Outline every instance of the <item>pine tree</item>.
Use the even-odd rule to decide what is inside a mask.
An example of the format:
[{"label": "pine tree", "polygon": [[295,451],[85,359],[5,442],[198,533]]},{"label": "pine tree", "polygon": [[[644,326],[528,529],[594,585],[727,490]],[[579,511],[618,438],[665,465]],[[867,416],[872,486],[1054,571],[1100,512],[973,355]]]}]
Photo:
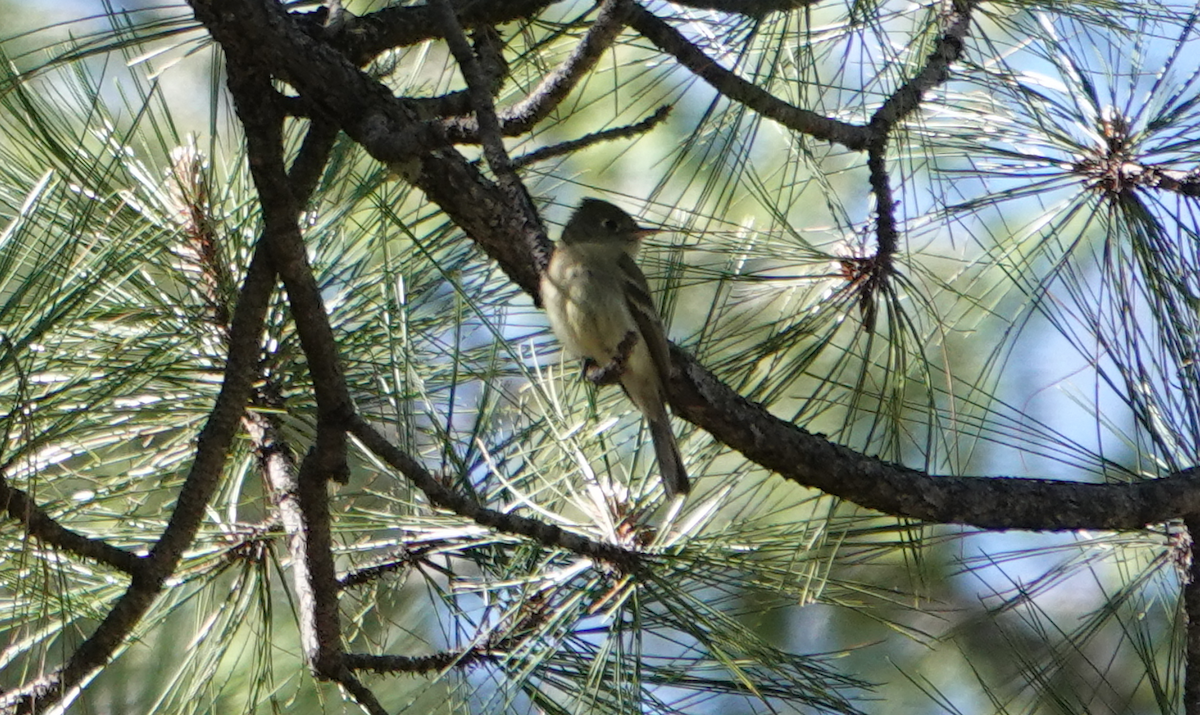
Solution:
[{"label": "pine tree", "polygon": [[[1200,526],[1200,127],[1199,5],[1102,0],[1075,3],[953,0],[916,4],[795,0],[429,0],[427,4],[193,0],[8,33],[0,96],[0,424],[0,712],[489,712],[1200,713],[1200,588],[1191,537]],[[664,499],[648,431],[620,389],[589,383],[547,330],[537,285],[563,221],[583,197],[605,198],[658,229],[639,258],[673,342],[668,400],[694,492],[684,501]]]}]

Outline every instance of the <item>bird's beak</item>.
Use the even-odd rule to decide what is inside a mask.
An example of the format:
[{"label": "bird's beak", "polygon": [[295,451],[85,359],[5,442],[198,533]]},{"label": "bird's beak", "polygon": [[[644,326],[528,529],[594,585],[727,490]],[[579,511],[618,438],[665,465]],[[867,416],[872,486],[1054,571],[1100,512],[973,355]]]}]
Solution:
[{"label": "bird's beak", "polygon": [[644,239],[650,236],[661,232],[661,229],[657,228],[643,227],[639,226],[635,232],[635,235],[638,240]]}]

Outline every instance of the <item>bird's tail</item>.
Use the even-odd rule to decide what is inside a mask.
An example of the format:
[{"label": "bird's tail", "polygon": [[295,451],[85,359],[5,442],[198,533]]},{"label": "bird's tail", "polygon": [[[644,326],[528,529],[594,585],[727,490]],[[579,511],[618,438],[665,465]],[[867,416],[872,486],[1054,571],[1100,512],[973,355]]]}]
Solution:
[{"label": "bird's tail", "polygon": [[672,431],[668,415],[663,409],[659,414],[647,419],[656,453],[657,460],[667,496],[673,498],[678,495],[687,495],[690,491],[690,482],[674,435]]}]

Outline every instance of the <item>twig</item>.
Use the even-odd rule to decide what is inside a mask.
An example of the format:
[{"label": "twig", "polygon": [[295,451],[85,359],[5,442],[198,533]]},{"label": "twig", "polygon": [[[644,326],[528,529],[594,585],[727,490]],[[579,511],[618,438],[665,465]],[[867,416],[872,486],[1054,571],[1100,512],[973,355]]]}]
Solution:
[{"label": "twig", "polygon": [[373,581],[387,574],[408,569],[421,562],[424,556],[424,552],[414,552],[404,545],[400,545],[401,557],[351,571],[338,579],[338,585],[343,590],[353,588]]},{"label": "twig", "polygon": [[788,11],[817,4],[820,0],[671,0],[675,4],[700,9],[714,10],[731,14],[738,14],[756,18],[760,18],[772,13]]},{"label": "twig", "polygon": [[1092,159],[1075,163],[1073,168],[1076,172],[1092,178],[1095,186],[1110,194],[1114,194],[1133,187],[1142,187],[1161,190],[1187,197],[1200,197],[1200,170],[1184,171],[1151,164],[1140,164],[1115,157],[1105,157],[1101,159]]},{"label": "twig", "polygon": [[6,477],[0,472],[0,502],[9,516],[23,525],[27,533],[56,549],[94,560],[131,575],[135,574],[144,569],[146,563],[144,559],[129,551],[112,545],[101,539],[89,537],[62,526],[31,499],[25,491],[8,485]]},{"label": "twig", "polygon": [[961,57],[973,10],[979,4],[978,0],[951,0],[952,11],[945,17],[944,23],[946,27],[920,71],[889,96],[870,119],[869,126],[875,137],[889,132],[900,122],[919,107],[924,93],[947,80],[949,76],[949,65]]},{"label": "twig", "polygon": [[1200,560],[1196,552],[1196,539],[1200,532],[1200,515],[1194,514],[1184,520],[1184,531],[1178,536],[1181,542],[1173,546],[1185,569],[1181,569],[1182,601],[1185,621],[1183,711],[1189,715],[1200,713]]},{"label": "twig", "polygon": [[[605,0],[592,24],[567,59],[546,76],[538,86],[523,101],[499,113],[500,133],[506,136],[517,136],[525,133],[552,112],[568,95],[584,75],[592,69],[620,32],[629,6],[629,0]],[[444,125],[448,138],[457,143],[479,142],[479,123],[469,118],[446,120]]]},{"label": "twig", "polygon": [[527,190],[516,173],[503,142],[500,124],[484,73],[448,0],[430,0],[435,8],[439,11],[446,40],[459,65],[467,84],[474,108],[485,157],[508,201],[510,211],[534,225],[540,225],[541,219]]},{"label": "twig", "polygon": [[375,672],[381,674],[408,673],[427,673],[443,671],[451,667],[461,667],[473,665],[482,660],[491,660],[495,658],[475,648],[459,652],[446,652],[423,656],[376,655],[369,654],[347,653],[344,657],[344,662],[347,667],[354,670]]},{"label": "twig", "polygon": [[643,556],[615,545],[595,541],[564,530],[556,525],[517,515],[505,513],[484,507],[465,495],[454,492],[442,484],[417,461],[391,443],[360,416],[351,419],[350,432],[372,452],[402,474],[423,492],[433,505],[472,520],[479,524],[499,531],[528,537],[547,547],[560,548],[609,564],[627,573],[639,571],[643,565]]},{"label": "twig", "polygon": [[796,131],[858,151],[865,149],[871,134],[866,127],[829,118],[808,110],[797,107],[774,96],[760,87],[739,77],[713,60],[670,25],[636,3],[632,3],[629,12],[629,25],[657,46],[662,51],[673,56],[683,65],[727,98],[746,105],[760,114]]},{"label": "twig", "polygon": [[868,147],[867,165],[869,174],[869,182],[876,205],[876,254],[872,266],[873,275],[877,278],[890,274],[893,258],[899,244],[899,236],[895,213],[896,205],[890,185],[890,177],[887,168],[887,133],[881,133],[871,140]]},{"label": "twig", "polygon": [[868,124],[872,136],[867,144],[869,181],[876,205],[876,253],[869,265],[871,276],[861,297],[864,314],[864,324],[868,331],[873,331],[875,322],[875,296],[891,277],[894,270],[894,260],[900,241],[895,202],[887,166],[887,149],[891,133],[902,121],[919,108],[925,92],[949,78],[949,65],[960,58],[963,48],[963,41],[970,26],[971,12],[977,4],[976,0],[952,0],[952,10],[945,19],[946,28],[920,71],[889,96],[874,114]]},{"label": "twig", "polygon": [[576,139],[541,148],[517,157],[513,161],[514,168],[521,168],[537,162],[572,153],[599,143],[631,137],[648,132],[666,119],[672,109],[671,105],[664,105],[647,118],[635,124],[596,132]]},{"label": "twig", "polygon": [[528,97],[504,113],[502,117],[505,131],[519,134],[524,133],[544,118],[563,101],[584,75],[592,69],[606,50],[610,47],[622,28],[622,22],[630,6],[630,0],[604,0],[591,26],[566,60],[545,77]]}]

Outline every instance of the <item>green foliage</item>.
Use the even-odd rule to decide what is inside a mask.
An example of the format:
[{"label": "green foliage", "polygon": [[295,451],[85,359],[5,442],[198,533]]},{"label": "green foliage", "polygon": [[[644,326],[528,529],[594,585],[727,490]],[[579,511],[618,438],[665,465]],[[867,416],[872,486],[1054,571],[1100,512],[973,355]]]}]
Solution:
[{"label": "green foliage", "polygon": [[[435,510],[402,476],[356,447],[351,481],[332,495],[337,563],[346,575],[373,566],[386,572],[342,592],[347,650],[413,656],[458,653],[438,669],[367,678],[391,712],[470,712],[1177,712],[1182,629],[1171,525],[1139,534],[1002,537],[886,517],[779,480],[690,425],[676,424],[698,492],[678,513],[662,507],[649,438],[620,392],[579,383],[529,299],[425,197],[341,137],[304,217],[305,236],[357,406],[429,470],[493,508],[531,516],[576,533],[653,552],[653,577],[637,582],[584,559]],[[674,339],[746,397],[845,446],[935,472],[1121,481],[1154,478],[1200,461],[1196,200],[1111,173],[1114,151],[1136,163],[1189,170],[1197,164],[1194,8],[1142,3],[987,3],[976,17],[964,62],[893,141],[890,155],[902,234],[895,281],[871,295],[855,271],[874,254],[873,215],[862,157],[789,131],[722,97],[627,30],[591,76],[544,124],[510,145],[513,154],[639,120],[663,104],[675,105],[669,123],[647,134],[532,166],[522,175],[551,224],[585,195],[600,194],[668,228],[643,258]],[[5,477],[72,529],[144,553],[164,529],[224,368],[229,314],[262,224],[236,126],[219,91],[221,58],[182,10],[111,16],[112,28],[46,44],[50,60],[19,55],[0,80],[0,458]],[[79,698],[96,712],[338,712],[354,706],[304,671],[286,541],[248,440],[240,442],[180,572],[115,660]],[[755,19],[656,5],[709,55],[775,95],[822,113],[861,123],[923,64],[941,28],[943,6],[835,1]],[[8,523],[0,538],[0,688],[13,688],[62,661],[125,588],[120,574],[47,548]],[[278,420],[297,454],[310,444],[316,426],[310,376],[281,290],[262,345],[259,412]],[[570,51],[590,22],[589,7],[571,4],[502,28],[511,73],[497,104],[515,103]],[[456,68],[438,42],[378,57],[370,69],[398,94],[426,96],[460,87]],[[294,153],[307,123],[294,121],[287,136]]]}]

